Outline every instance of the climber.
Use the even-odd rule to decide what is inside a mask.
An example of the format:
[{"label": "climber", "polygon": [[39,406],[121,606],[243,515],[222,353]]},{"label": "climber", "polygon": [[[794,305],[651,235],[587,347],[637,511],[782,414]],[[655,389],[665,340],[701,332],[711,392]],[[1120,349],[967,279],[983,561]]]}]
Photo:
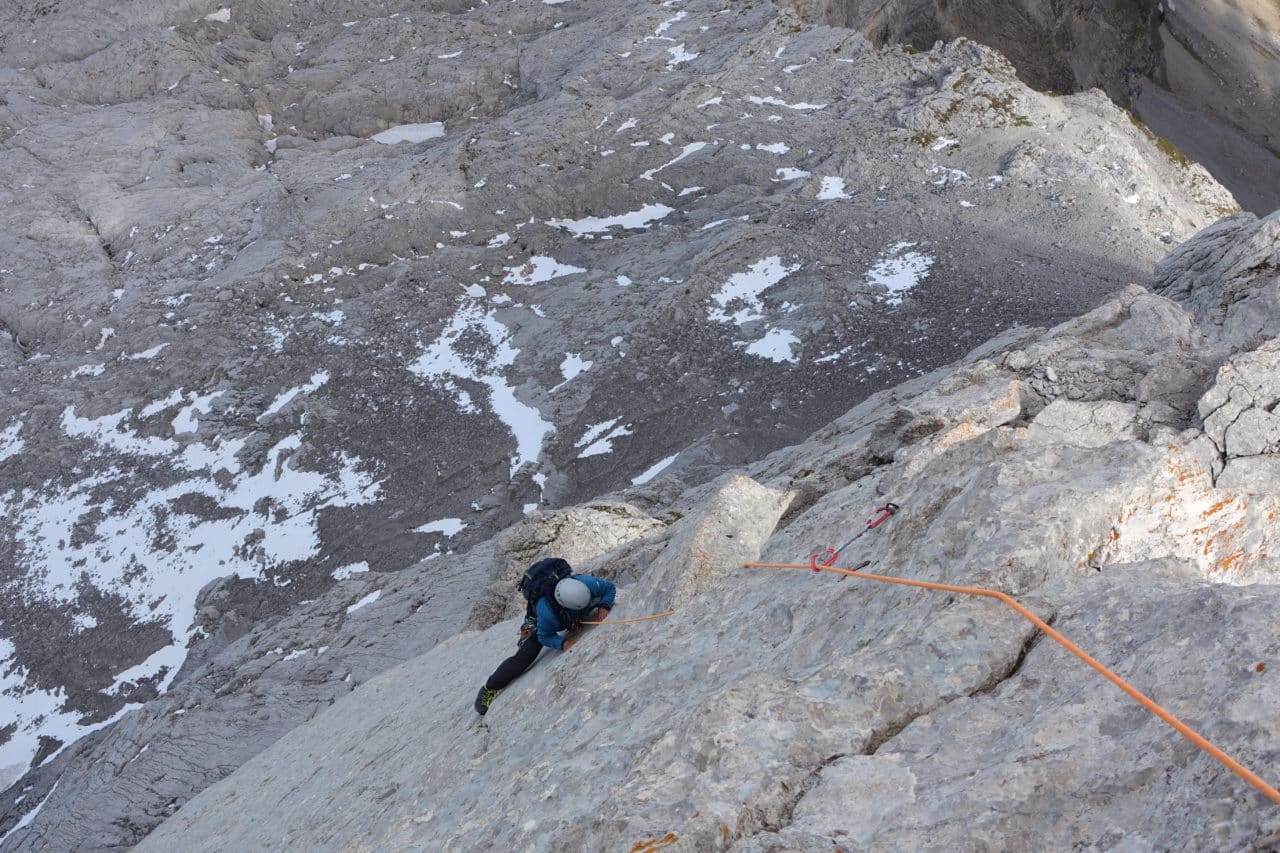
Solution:
[{"label": "climber", "polygon": [[[603,621],[614,605],[616,586],[610,581],[584,574],[574,574],[568,562],[559,558],[547,558],[532,565],[520,579],[519,588],[526,598],[526,615],[517,640],[517,652],[502,662],[482,686],[475,700],[474,707],[479,714],[484,715],[493,701],[506,686],[525,672],[533,665],[543,647],[567,651],[577,642],[574,636],[582,621]],[[558,636],[563,631],[567,636]]]}]

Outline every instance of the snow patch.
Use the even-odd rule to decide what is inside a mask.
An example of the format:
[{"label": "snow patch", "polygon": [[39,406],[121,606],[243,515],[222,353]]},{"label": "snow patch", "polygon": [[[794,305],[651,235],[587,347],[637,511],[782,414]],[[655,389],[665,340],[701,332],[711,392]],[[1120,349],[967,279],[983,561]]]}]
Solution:
[{"label": "snow patch", "polygon": [[445,129],[443,123],[439,122],[407,124],[392,127],[370,137],[373,141],[388,145],[403,143],[417,143],[445,136]]},{"label": "snow patch", "polygon": [[426,534],[433,533],[439,533],[449,537],[455,536],[468,526],[459,518],[446,518],[424,524],[418,527],[414,528],[414,532]]},{"label": "snow patch", "polygon": [[553,258],[545,256],[533,256],[525,264],[519,267],[510,267],[505,270],[507,274],[504,279],[504,283],[509,284],[528,286],[542,283],[570,275],[587,272],[585,269],[566,264],[561,264]]},{"label": "snow patch", "polygon": [[25,446],[25,441],[19,437],[23,426],[23,421],[16,421],[0,433],[0,463],[21,453]]},{"label": "snow patch", "polygon": [[555,386],[550,390],[555,391],[592,367],[595,362],[581,358],[580,354],[572,353],[566,353],[560,367],[564,380]]},{"label": "snow patch", "polygon": [[918,245],[913,242],[901,242],[891,245],[880,259],[866,274],[866,283],[884,286],[887,292],[884,302],[892,306],[900,305],[905,294],[912,290],[928,273],[934,262],[932,257],[919,252],[906,251]]},{"label": "snow patch", "polygon": [[799,111],[815,111],[825,109],[829,104],[817,104],[801,102],[795,103],[789,103],[772,96],[763,97],[753,96],[748,96],[747,100],[752,103],[758,105],[765,105],[778,106]]},{"label": "snow patch", "polygon": [[76,378],[84,376],[92,376],[94,377],[102,375],[106,369],[105,364],[95,364],[91,365],[84,365],[74,370],[68,374],[68,378]]},{"label": "snow patch", "polygon": [[[59,777],[53,784],[46,795],[35,808],[25,814],[20,821],[0,838],[0,846],[10,837],[21,830],[25,829],[36,817],[44,806],[53,795],[61,781]],[[0,780],[6,787],[17,781],[16,777],[10,780],[0,775]]]},{"label": "snow patch", "polygon": [[170,345],[167,343],[163,343],[154,347],[137,353],[124,355],[124,358],[131,360],[149,360],[153,359],[160,354],[163,350]]},{"label": "snow patch", "polygon": [[813,364],[819,364],[828,363],[836,361],[854,349],[853,345],[848,345],[837,351],[814,359]]},{"label": "snow patch", "polygon": [[346,580],[358,574],[366,573],[371,570],[367,562],[361,561],[361,562],[349,564],[338,568],[333,571],[332,576],[334,580],[341,581]]},{"label": "snow patch", "polygon": [[660,39],[664,37],[664,33],[674,24],[685,19],[688,15],[688,11],[681,10],[673,17],[662,22],[655,30],[652,38]]},{"label": "snow patch", "polygon": [[[242,470],[237,455],[245,440],[179,443],[167,438],[140,435],[128,428],[130,409],[96,418],[81,418],[68,406],[60,423],[67,437],[82,442],[78,455],[111,462],[92,475],[58,479],[36,488],[0,492],[0,509],[12,522],[16,547],[13,561],[28,596],[57,605],[78,600],[85,582],[124,601],[133,619],[167,626],[172,641],[117,676],[114,687],[151,679],[163,693],[185,659],[198,592],[213,579],[230,575],[257,579],[281,566],[314,557],[320,550],[319,515],[326,509],[374,502],[380,486],[359,469],[360,461],[338,452],[329,473],[299,470],[288,458],[303,445],[301,432],[285,437],[267,449],[257,470]],[[65,694],[31,689],[21,667],[0,668],[0,718],[15,722],[18,730],[0,750],[0,768],[28,765],[43,735],[69,743],[117,719],[134,705],[94,725],[80,726],[81,713],[64,710]],[[160,485],[139,492],[139,469]],[[197,516],[192,506],[211,507]],[[213,395],[194,395],[196,403]]]},{"label": "snow patch", "polygon": [[578,220],[556,219],[549,220],[546,224],[568,231],[578,237],[604,233],[615,227],[627,229],[648,229],[652,223],[661,219],[672,213],[674,209],[662,204],[650,204],[631,212],[609,217],[586,217]]},{"label": "snow patch", "polygon": [[[641,174],[641,178],[645,180],[652,180],[654,175],[683,160],[687,157],[701,150],[709,144],[705,142],[694,142],[684,146],[681,153],[673,159],[654,169],[649,170]],[[661,205],[653,205],[649,207],[665,207]],[[667,213],[671,212],[669,208],[665,208]]]},{"label": "snow patch", "polygon": [[[709,222],[700,228],[704,231],[713,229],[734,220],[730,219],[720,219]],[[749,217],[746,215],[735,218],[740,221],[747,221]]]},{"label": "snow patch", "polygon": [[[510,332],[496,317],[493,310],[485,311],[475,302],[461,308],[422,355],[406,368],[412,373],[428,380],[441,389],[452,393],[464,414],[477,412],[466,391],[457,387],[456,380],[466,380],[484,385],[490,392],[490,405],[495,415],[508,427],[516,441],[516,452],[510,463],[511,476],[526,462],[535,462],[540,455],[545,438],[555,430],[554,425],[543,419],[537,409],[518,400],[514,385],[510,385],[502,374],[513,365],[520,350],[511,345]],[[478,352],[462,352],[462,342],[468,338],[479,339],[486,344]]]},{"label": "snow patch", "polygon": [[224,391],[217,391],[204,395],[200,395],[193,391],[190,397],[190,404],[181,409],[171,422],[175,434],[193,433],[198,430],[199,422],[196,415],[207,415],[211,410],[212,402],[224,394]]},{"label": "snow patch", "polygon": [[[800,265],[783,266],[780,256],[773,256],[757,262],[744,272],[734,274],[711,298],[715,305],[708,310],[708,318],[716,322],[727,323],[731,322],[740,326],[763,317],[764,305],[760,298],[763,292],[778,283],[788,275],[800,269]],[[726,313],[726,308],[735,302],[744,306],[731,313]]]},{"label": "snow patch", "polygon": [[927,173],[931,175],[940,175],[939,179],[930,183],[935,186],[943,186],[952,185],[971,180],[969,175],[961,170],[934,165]]},{"label": "snow patch", "polygon": [[642,485],[651,481],[660,473],[672,464],[678,458],[678,453],[670,456],[656,463],[631,480],[633,485]]},{"label": "snow patch", "polygon": [[799,339],[790,331],[783,329],[770,329],[762,338],[746,346],[746,353],[778,363],[798,363],[798,357],[793,354],[792,348],[800,343]]},{"label": "snow patch", "polygon": [[817,198],[819,200],[831,200],[848,199],[852,197],[845,190],[845,182],[844,178],[838,177],[826,176],[822,178],[821,186]]},{"label": "snow patch", "polygon": [[383,590],[374,590],[346,608],[347,615],[353,613],[375,602],[380,598]]},{"label": "snow patch", "polygon": [[574,445],[578,448],[583,448],[578,457],[579,459],[611,453],[613,449],[613,440],[633,434],[629,424],[625,425],[618,425],[619,417],[612,420],[592,425]]},{"label": "snow patch", "polygon": [[674,70],[678,65],[689,62],[698,57],[700,53],[687,51],[683,42],[681,44],[668,48],[670,58],[667,64],[667,70]]},{"label": "snow patch", "polygon": [[311,394],[329,381],[330,375],[326,370],[313,374],[309,382],[287,390],[279,394],[266,410],[256,418],[260,422],[276,414],[300,394]]}]

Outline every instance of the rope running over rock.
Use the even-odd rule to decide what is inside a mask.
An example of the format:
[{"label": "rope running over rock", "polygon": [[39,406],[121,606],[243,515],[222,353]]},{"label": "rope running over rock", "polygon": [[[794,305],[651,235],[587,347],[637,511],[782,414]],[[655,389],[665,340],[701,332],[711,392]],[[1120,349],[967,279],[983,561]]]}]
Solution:
[{"label": "rope running over rock", "polygon": [[760,568],[814,570],[827,571],[861,579],[997,599],[1010,607],[1142,705],[1146,709],[1170,725],[1186,738],[1257,789],[1274,802],[1280,805],[1280,791],[1235,760],[1119,676],[1078,647],[1068,639],[1007,594],[990,589],[952,585],[871,574],[830,566],[802,564],[744,563],[743,568]]}]

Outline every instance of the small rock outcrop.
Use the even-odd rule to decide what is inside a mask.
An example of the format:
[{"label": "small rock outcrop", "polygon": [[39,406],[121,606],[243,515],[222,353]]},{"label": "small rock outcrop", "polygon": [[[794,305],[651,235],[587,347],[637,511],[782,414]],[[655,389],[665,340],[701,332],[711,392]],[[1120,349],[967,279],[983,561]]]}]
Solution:
[{"label": "small rock outcrop", "polygon": [[724,581],[744,561],[756,558],[793,498],[792,494],[784,490],[769,489],[745,476],[734,475],[724,479],[712,496],[701,503],[696,514],[684,518],[678,525],[662,553],[650,563],[643,577],[648,594],[638,597],[636,607],[656,611],[683,606]]},{"label": "small rock outcrop", "polygon": [[1190,310],[1204,333],[1225,345],[1235,348],[1256,346],[1266,339],[1280,336],[1280,210],[1263,219],[1240,215],[1223,219],[1204,230],[1197,238],[1178,247],[1156,266],[1152,288],[1156,292],[1178,301]]}]

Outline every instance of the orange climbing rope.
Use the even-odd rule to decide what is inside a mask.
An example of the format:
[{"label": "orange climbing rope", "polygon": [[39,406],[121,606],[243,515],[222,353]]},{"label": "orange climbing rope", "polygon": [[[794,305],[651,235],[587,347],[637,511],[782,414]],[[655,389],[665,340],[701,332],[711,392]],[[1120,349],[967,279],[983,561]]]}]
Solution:
[{"label": "orange climbing rope", "polygon": [[673,615],[675,610],[645,616],[626,619],[620,619],[593,621],[584,621],[577,624],[591,625],[620,624],[647,621]]},{"label": "orange climbing rope", "polygon": [[1186,738],[1257,789],[1274,802],[1280,805],[1280,792],[1192,729],[1077,646],[1010,596],[995,590],[922,581],[871,574],[829,566],[801,564],[745,563],[744,568],[796,569],[826,571],[862,579],[997,599],[1006,604],[1138,702],[1149,711],[1170,725]]}]

